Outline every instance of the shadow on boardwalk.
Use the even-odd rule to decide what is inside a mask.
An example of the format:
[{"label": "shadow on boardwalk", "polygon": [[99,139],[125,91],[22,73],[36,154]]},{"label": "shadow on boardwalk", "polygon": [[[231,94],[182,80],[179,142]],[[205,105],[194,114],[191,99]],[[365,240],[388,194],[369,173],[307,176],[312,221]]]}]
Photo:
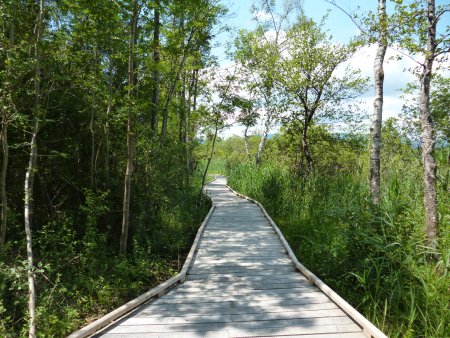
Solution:
[{"label": "shadow on boardwalk", "polygon": [[311,286],[303,275],[296,270],[284,247],[260,208],[256,205],[233,194],[226,186],[226,178],[220,177],[207,185],[207,192],[217,206],[206,227],[185,283],[176,286],[160,298],[152,300],[97,335],[97,337],[216,337],[287,336],[294,337],[313,334],[317,337],[365,337],[360,327],[333,302],[315,286]]}]

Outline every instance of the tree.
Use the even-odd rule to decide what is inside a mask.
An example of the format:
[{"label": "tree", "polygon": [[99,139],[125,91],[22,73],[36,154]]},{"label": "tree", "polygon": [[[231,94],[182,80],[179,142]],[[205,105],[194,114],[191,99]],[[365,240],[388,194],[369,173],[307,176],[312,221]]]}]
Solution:
[{"label": "tree", "polygon": [[371,201],[373,205],[379,205],[380,199],[380,163],[381,141],[381,133],[383,106],[383,90],[384,74],[383,65],[387,47],[387,25],[386,4],[386,0],[378,0],[378,22],[377,26],[378,30],[376,57],[374,63],[374,78],[375,88],[374,109],[370,131],[370,187]]},{"label": "tree", "polygon": [[211,68],[212,78],[210,74],[210,80],[213,84],[210,90],[218,94],[219,102],[214,102],[212,108],[205,107],[204,111],[206,112],[205,117],[207,129],[213,127],[213,134],[210,154],[207,160],[206,166],[202,177],[201,190],[205,184],[209,167],[214,154],[217,136],[220,129],[224,128],[226,119],[232,112],[234,107],[233,102],[235,89],[233,85],[236,80],[235,76],[236,68],[232,75],[227,69],[224,74],[217,73],[216,75]]},{"label": "tree", "polygon": [[34,190],[34,178],[36,169],[37,157],[37,138],[39,130],[39,124],[42,112],[41,104],[41,50],[42,36],[44,28],[44,0],[40,0],[39,5],[38,14],[36,20],[36,25],[34,29],[35,42],[34,47],[34,60],[35,64],[34,85],[34,92],[35,100],[33,112],[29,160],[28,166],[25,177],[24,196],[24,219],[26,236],[28,268],[28,280],[29,298],[28,302],[29,312],[29,337],[34,338],[36,335],[36,297],[33,256],[32,233],[33,198]]},{"label": "tree", "polygon": [[435,251],[438,247],[437,242],[439,233],[438,224],[438,205],[436,189],[436,176],[437,164],[434,156],[435,142],[435,134],[433,118],[430,103],[431,84],[436,60],[439,64],[440,58],[450,51],[450,39],[447,31],[437,33],[438,24],[445,14],[450,12],[450,5],[444,5],[436,7],[434,0],[420,1],[416,0],[407,4],[402,1],[396,1],[396,20],[399,24],[395,32],[395,40],[412,56],[420,54],[425,58],[420,64],[418,74],[420,82],[419,106],[421,126],[421,133],[420,137],[422,153],[424,176],[425,231],[427,240],[427,245]]},{"label": "tree", "polygon": [[124,255],[126,253],[129,228],[131,189],[131,180],[134,168],[134,136],[133,123],[134,119],[136,83],[137,79],[135,67],[135,46],[137,37],[136,28],[137,30],[139,10],[138,0],[133,0],[132,5],[130,25],[129,45],[128,56],[128,108],[127,131],[127,160],[124,184],[123,211],[122,218],[122,224],[120,240],[120,254]]},{"label": "tree", "polygon": [[354,99],[363,92],[366,87],[367,80],[359,76],[359,71],[352,70],[348,67],[343,71],[343,75],[339,77],[335,74],[338,67],[350,58],[353,52],[352,46],[339,45],[332,43],[330,37],[320,30],[320,25],[310,19],[303,16],[287,31],[285,55],[277,66],[279,70],[277,80],[300,110],[292,114],[291,119],[298,119],[302,121],[301,127],[302,141],[302,151],[308,165],[309,173],[314,171],[313,159],[308,143],[308,129],[318,112],[322,118],[332,119],[337,115],[344,116],[343,112],[339,112],[337,107],[341,106],[344,102]]},{"label": "tree", "polygon": [[[272,125],[285,108],[284,96],[279,91],[275,80],[277,71],[277,65],[280,58],[284,42],[283,36],[284,30],[287,29],[289,16],[296,12],[295,9],[301,9],[301,5],[298,1],[290,0],[284,1],[281,12],[277,12],[276,1],[261,0],[252,7],[254,18],[257,22],[257,27],[254,31],[250,31],[241,30],[234,43],[235,44],[234,59],[245,74],[246,82],[251,83],[247,87],[248,92],[261,102],[261,106],[264,107],[263,128],[255,160],[257,167],[260,163],[268,133]],[[261,16],[262,12],[266,16]]]},{"label": "tree", "polygon": [[237,121],[245,126],[244,137],[244,142],[247,158],[250,162],[251,158],[248,143],[248,132],[249,128],[255,126],[257,122],[258,114],[255,108],[256,102],[252,101],[252,99],[247,99],[239,97],[235,97],[233,100],[233,106],[237,107],[241,112],[238,117]]}]

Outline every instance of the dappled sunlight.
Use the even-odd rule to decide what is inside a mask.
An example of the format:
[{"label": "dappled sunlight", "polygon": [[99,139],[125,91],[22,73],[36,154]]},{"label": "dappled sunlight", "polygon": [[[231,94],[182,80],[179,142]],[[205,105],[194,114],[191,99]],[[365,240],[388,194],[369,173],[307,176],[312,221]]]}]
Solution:
[{"label": "dappled sunlight", "polygon": [[305,276],[297,271],[279,238],[260,208],[256,204],[238,197],[225,186],[226,178],[220,176],[206,186],[206,190],[216,207],[207,224],[188,272],[187,280],[183,284],[176,286],[164,295],[149,302],[107,329],[99,337],[234,337],[320,334],[344,334],[349,337],[364,337],[361,328],[317,287],[310,284]]}]

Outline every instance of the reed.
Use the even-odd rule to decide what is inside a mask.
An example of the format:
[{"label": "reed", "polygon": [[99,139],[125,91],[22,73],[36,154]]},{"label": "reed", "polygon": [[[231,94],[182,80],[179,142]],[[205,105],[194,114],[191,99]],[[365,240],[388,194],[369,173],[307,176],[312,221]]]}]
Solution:
[{"label": "reed", "polygon": [[348,300],[391,337],[446,337],[450,331],[450,317],[448,307],[450,240],[450,201],[448,190],[449,168],[441,165],[438,174],[438,184],[441,232],[439,246],[441,256],[438,260],[430,259],[429,250],[424,244],[423,226],[424,222],[421,170],[421,165],[417,156],[413,155],[406,158],[392,156],[386,159],[382,175],[383,182],[381,206],[376,209],[370,206],[367,169],[364,164],[351,170],[324,174],[319,171],[313,176],[304,177],[293,174],[288,167],[271,160],[257,170],[253,164],[245,163],[232,167],[228,172],[230,185],[235,189],[260,201],[267,209],[277,223],[300,260],[341,295]]}]

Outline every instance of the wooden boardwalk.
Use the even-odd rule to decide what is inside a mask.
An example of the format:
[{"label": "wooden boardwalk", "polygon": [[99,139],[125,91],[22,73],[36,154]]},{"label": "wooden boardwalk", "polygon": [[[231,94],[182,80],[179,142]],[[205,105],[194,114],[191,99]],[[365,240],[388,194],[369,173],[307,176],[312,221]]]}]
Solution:
[{"label": "wooden boardwalk", "polygon": [[266,337],[277,336],[302,337],[310,335],[326,338],[347,337],[352,338],[367,337],[361,325],[343,311],[340,305],[333,301],[298,270],[289,256],[285,246],[260,207],[256,204],[239,197],[226,187],[226,178],[218,177],[215,181],[207,185],[207,191],[216,206],[205,227],[187,274],[186,281],[171,288],[158,298],[150,300],[97,334],[97,337],[113,338],[128,337],[203,337]]}]

